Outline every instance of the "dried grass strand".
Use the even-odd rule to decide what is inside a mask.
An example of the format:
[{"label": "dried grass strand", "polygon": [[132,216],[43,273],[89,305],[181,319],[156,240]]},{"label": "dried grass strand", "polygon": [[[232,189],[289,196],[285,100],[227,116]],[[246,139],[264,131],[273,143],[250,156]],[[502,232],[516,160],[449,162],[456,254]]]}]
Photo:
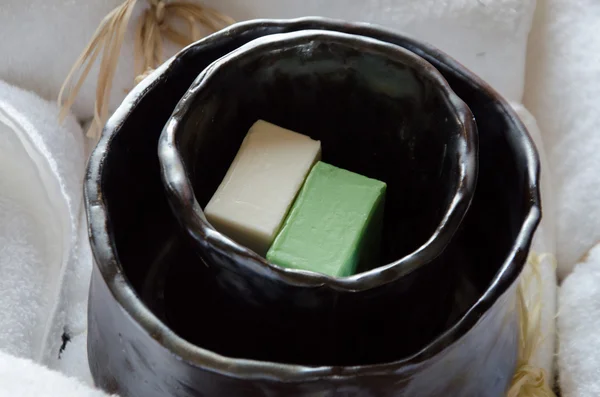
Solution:
[{"label": "dried grass strand", "polygon": [[[210,33],[217,31],[234,22],[231,18],[213,9],[186,1],[148,0],[149,8],[143,12],[135,29],[134,54],[135,58],[134,71],[136,77],[134,81],[137,84],[164,61],[163,48],[166,39],[181,47],[188,45],[202,38],[201,27]],[[73,105],[82,86],[89,75],[92,67],[100,57],[99,69],[97,78],[93,120],[87,133],[88,137],[98,140],[102,128],[108,117],[108,107],[114,79],[123,43],[137,0],[126,0],[107,15],[102,21],[89,42],[69,72],[59,92],[58,101],[61,107],[60,120],[64,119]],[[182,22],[188,28],[180,31],[177,26]]]}]

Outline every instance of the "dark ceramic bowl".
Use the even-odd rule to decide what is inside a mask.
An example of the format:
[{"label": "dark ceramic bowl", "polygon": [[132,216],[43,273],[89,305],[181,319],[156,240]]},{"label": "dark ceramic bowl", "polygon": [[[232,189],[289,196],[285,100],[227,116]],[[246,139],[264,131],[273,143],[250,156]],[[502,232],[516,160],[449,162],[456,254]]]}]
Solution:
[{"label": "dark ceramic bowl", "polygon": [[[172,314],[174,327],[194,335],[196,342],[219,353],[250,359],[268,359],[288,363],[314,365],[352,365],[385,362],[410,353],[439,333],[447,320],[449,296],[454,289],[457,271],[448,261],[436,260],[453,236],[470,204],[476,179],[477,165],[476,127],[471,112],[432,65],[400,47],[365,37],[336,32],[309,30],[262,37],[249,43],[207,67],[181,100],[158,142],[164,183],[175,214],[191,238],[191,242],[211,272],[195,279],[215,279],[224,306],[245,315],[219,321],[223,328],[250,327],[247,336],[222,346],[206,327],[191,327]],[[340,278],[278,267],[211,228],[202,210],[221,182],[249,128],[258,119],[264,119],[322,141],[323,161],[388,183],[382,239],[382,263],[373,263],[354,277]],[[207,300],[207,292],[187,288],[186,300]],[[249,339],[264,347],[259,352],[249,348]],[[279,337],[283,335],[298,341],[292,345]],[[388,338],[403,340],[390,348]],[[375,330],[380,337],[372,339]]]},{"label": "dark ceramic bowl", "polygon": [[[398,34],[367,25],[312,18],[286,21],[261,20],[238,24],[188,47],[137,86],[109,121],[89,163],[85,189],[87,214],[95,263],[90,290],[88,348],[91,371],[98,386],[125,397],[208,396],[503,396],[516,366],[518,333],[515,282],[523,267],[540,214],[537,155],[528,134],[509,105],[476,76],[435,48]],[[480,150],[479,178],[472,204],[459,230],[441,257],[461,265],[461,286],[445,331],[424,346],[414,346],[416,352],[387,363],[354,366],[292,365],[267,360],[245,360],[215,352],[244,339],[248,355],[272,353],[262,339],[248,340],[249,327],[219,327],[220,322],[244,313],[224,312],[217,286],[199,277],[210,273],[198,264],[196,255],[179,233],[180,227],[172,214],[160,178],[160,168],[156,151],[159,135],[177,104],[201,71],[215,60],[259,36],[307,29],[332,30],[367,36],[405,48],[426,59],[442,73],[454,91],[468,104],[478,122]],[[207,327],[217,348],[208,350],[195,331]],[[299,342],[281,334],[276,342],[291,345]],[[205,291],[207,299],[199,300],[190,290]],[[391,348],[402,343],[401,337],[385,341]],[[370,339],[381,338],[380,329],[374,329]]]},{"label": "dark ceramic bowl", "polygon": [[[244,300],[262,305],[286,299],[296,301],[295,294],[303,294],[303,305],[321,301],[317,296],[325,290],[357,293],[393,282],[427,264],[440,255],[459,226],[473,195],[477,173],[476,126],[470,111],[431,64],[403,48],[367,37],[336,32],[307,30],[261,37],[245,45],[206,68],[178,104],[159,141],[159,155],[164,183],[175,214],[190,236],[200,255],[209,266],[222,268],[222,281]],[[387,190],[382,241],[382,262],[370,264],[352,277],[337,278],[317,273],[279,267],[216,231],[207,222],[202,210],[217,189],[251,125],[258,119],[263,119],[321,140],[323,161],[386,182]]]}]

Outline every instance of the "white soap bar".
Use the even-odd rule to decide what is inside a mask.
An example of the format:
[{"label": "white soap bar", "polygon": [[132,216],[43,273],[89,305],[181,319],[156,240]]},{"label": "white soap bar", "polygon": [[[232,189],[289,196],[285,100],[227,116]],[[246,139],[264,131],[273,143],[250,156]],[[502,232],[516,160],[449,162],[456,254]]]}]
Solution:
[{"label": "white soap bar", "polygon": [[207,219],[215,229],[239,243],[264,256],[270,247],[307,175],[315,163],[320,160],[321,148],[320,142],[298,133],[285,129],[260,119],[251,127],[225,177],[205,209]]}]

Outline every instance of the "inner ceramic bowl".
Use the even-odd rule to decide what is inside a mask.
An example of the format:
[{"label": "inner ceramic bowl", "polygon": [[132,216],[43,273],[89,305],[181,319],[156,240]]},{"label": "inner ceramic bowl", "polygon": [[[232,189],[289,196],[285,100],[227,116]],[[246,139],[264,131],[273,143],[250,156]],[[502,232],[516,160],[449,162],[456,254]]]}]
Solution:
[{"label": "inner ceramic bowl", "polygon": [[[476,130],[470,110],[453,92],[438,71],[424,60],[401,48],[360,36],[324,31],[303,31],[260,38],[214,63],[196,81],[181,101],[165,128],[159,144],[159,156],[163,170],[163,177],[175,214],[193,239],[200,255],[210,266],[223,267],[245,277],[235,278],[235,290],[245,295],[279,295],[275,286],[265,292],[265,280],[254,281],[257,274],[279,283],[312,287],[323,285],[342,291],[362,291],[391,282],[429,262],[441,253],[456,230],[470,203],[476,178]],[[336,278],[314,273],[278,267],[211,228],[201,211],[217,189],[251,125],[260,118],[322,141],[322,161],[388,183],[384,213],[381,262],[368,264],[352,277]]]}]

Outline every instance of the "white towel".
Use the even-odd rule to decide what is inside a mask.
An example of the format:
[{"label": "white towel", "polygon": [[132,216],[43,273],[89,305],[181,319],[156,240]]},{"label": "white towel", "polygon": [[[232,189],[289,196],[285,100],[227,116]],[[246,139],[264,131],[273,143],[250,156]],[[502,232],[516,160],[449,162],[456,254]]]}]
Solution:
[{"label": "white towel", "polygon": [[42,366],[30,360],[16,357],[7,354],[0,351],[0,397],[107,397],[109,396],[100,391],[91,388],[74,379],[65,376]]},{"label": "white towel", "polygon": [[[61,127],[57,119],[58,105],[43,100],[34,94],[11,86],[0,81],[0,275],[0,350],[52,366],[59,366],[59,355],[66,339],[85,333],[86,327],[85,309],[91,259],[85,223],[82,219],[82,184],[86,161],[83,132],[71,115]],[[84,380],[90,379],[86,364],[72,370]]]},{"label": "white towel", "polygon": [[[541,165],[540,185],[543,211],[543,216],[532,243],[531,252],[535,254],[540,262],[536,265],[528,263],[522,277],[527,277],[525,296],[529,308],[538,303],[541,307],[540,320],[540,333],[541,338],[529,365],[544,369],[546,373],[549,386],[554,384],[554,369],[556,336],[555,321],[557,301],[557,287],[555,254],[556,254],[554,192],[544,144],[540,131],[534,118],[522,105],[513,103],[513,107],[527,128],[538,149]],[[532,275],[532,271],[539,271],[539,279]],[[536,269],[530,268],[537,265]]]},{"label": "white towel", "polygon": [[355,21],[371,22],[392,29],[402,31],[436,46],[457,59],[483,78],[508,99],[518,102],[522,99],[525,69],[524,64],[528,36],[535,7],[535,0],[329,0],[256,0],[250,3],[245,0],[216,0],[212,2],[221,10],[238,20],[268,17],[275,18],[290,18],[309,15],[316,15]]},{"label": "white towel", "polygon": [[[202,2],[240,20],[271,17],[284,18],[318,15],[354,21],[373,22],[393,29],[402,30],[440,47],[475,71],[511,100],[520,101],[522,97],[526,40],[535,5],[535,0],[263,0],[206,0]],[[5,38],[0,41],[0,79],[36,92],[46,99],[55,100],[64,79],[104,16],[123,0],[90,1],[86,0],[3,0],[0,9],[0,26]],[[110,109],[114,110],[133,83],[133,26],[142,12],[147,9],[147,1],[140,1],[132,16],[132,22],[122,51],[110,101]],[[97,69],[93,69],[72,110],[80,120],[92,117]],[[166,46],[167,55],[173,53],[174,46]]]},{"label": "white towel", "polygon": [[600,26],[600,3],[596,0],[548,0],[539,2],[529,47],[527,84],[524,103],[537,119],[544,137],[556,190],[558,254],[559,277],[564,278],[584,254],[600,240],[600,134],[598,130],[600,123],[600,38],[597,31]]},{"label": "white towel", "polygon": [[559,304],[558,325],[559,345],[558,358],[559,380],[563,397],[600,397],[600,248],[599,243],[575,267],[572,273],[564,280],[559,293]]}]

